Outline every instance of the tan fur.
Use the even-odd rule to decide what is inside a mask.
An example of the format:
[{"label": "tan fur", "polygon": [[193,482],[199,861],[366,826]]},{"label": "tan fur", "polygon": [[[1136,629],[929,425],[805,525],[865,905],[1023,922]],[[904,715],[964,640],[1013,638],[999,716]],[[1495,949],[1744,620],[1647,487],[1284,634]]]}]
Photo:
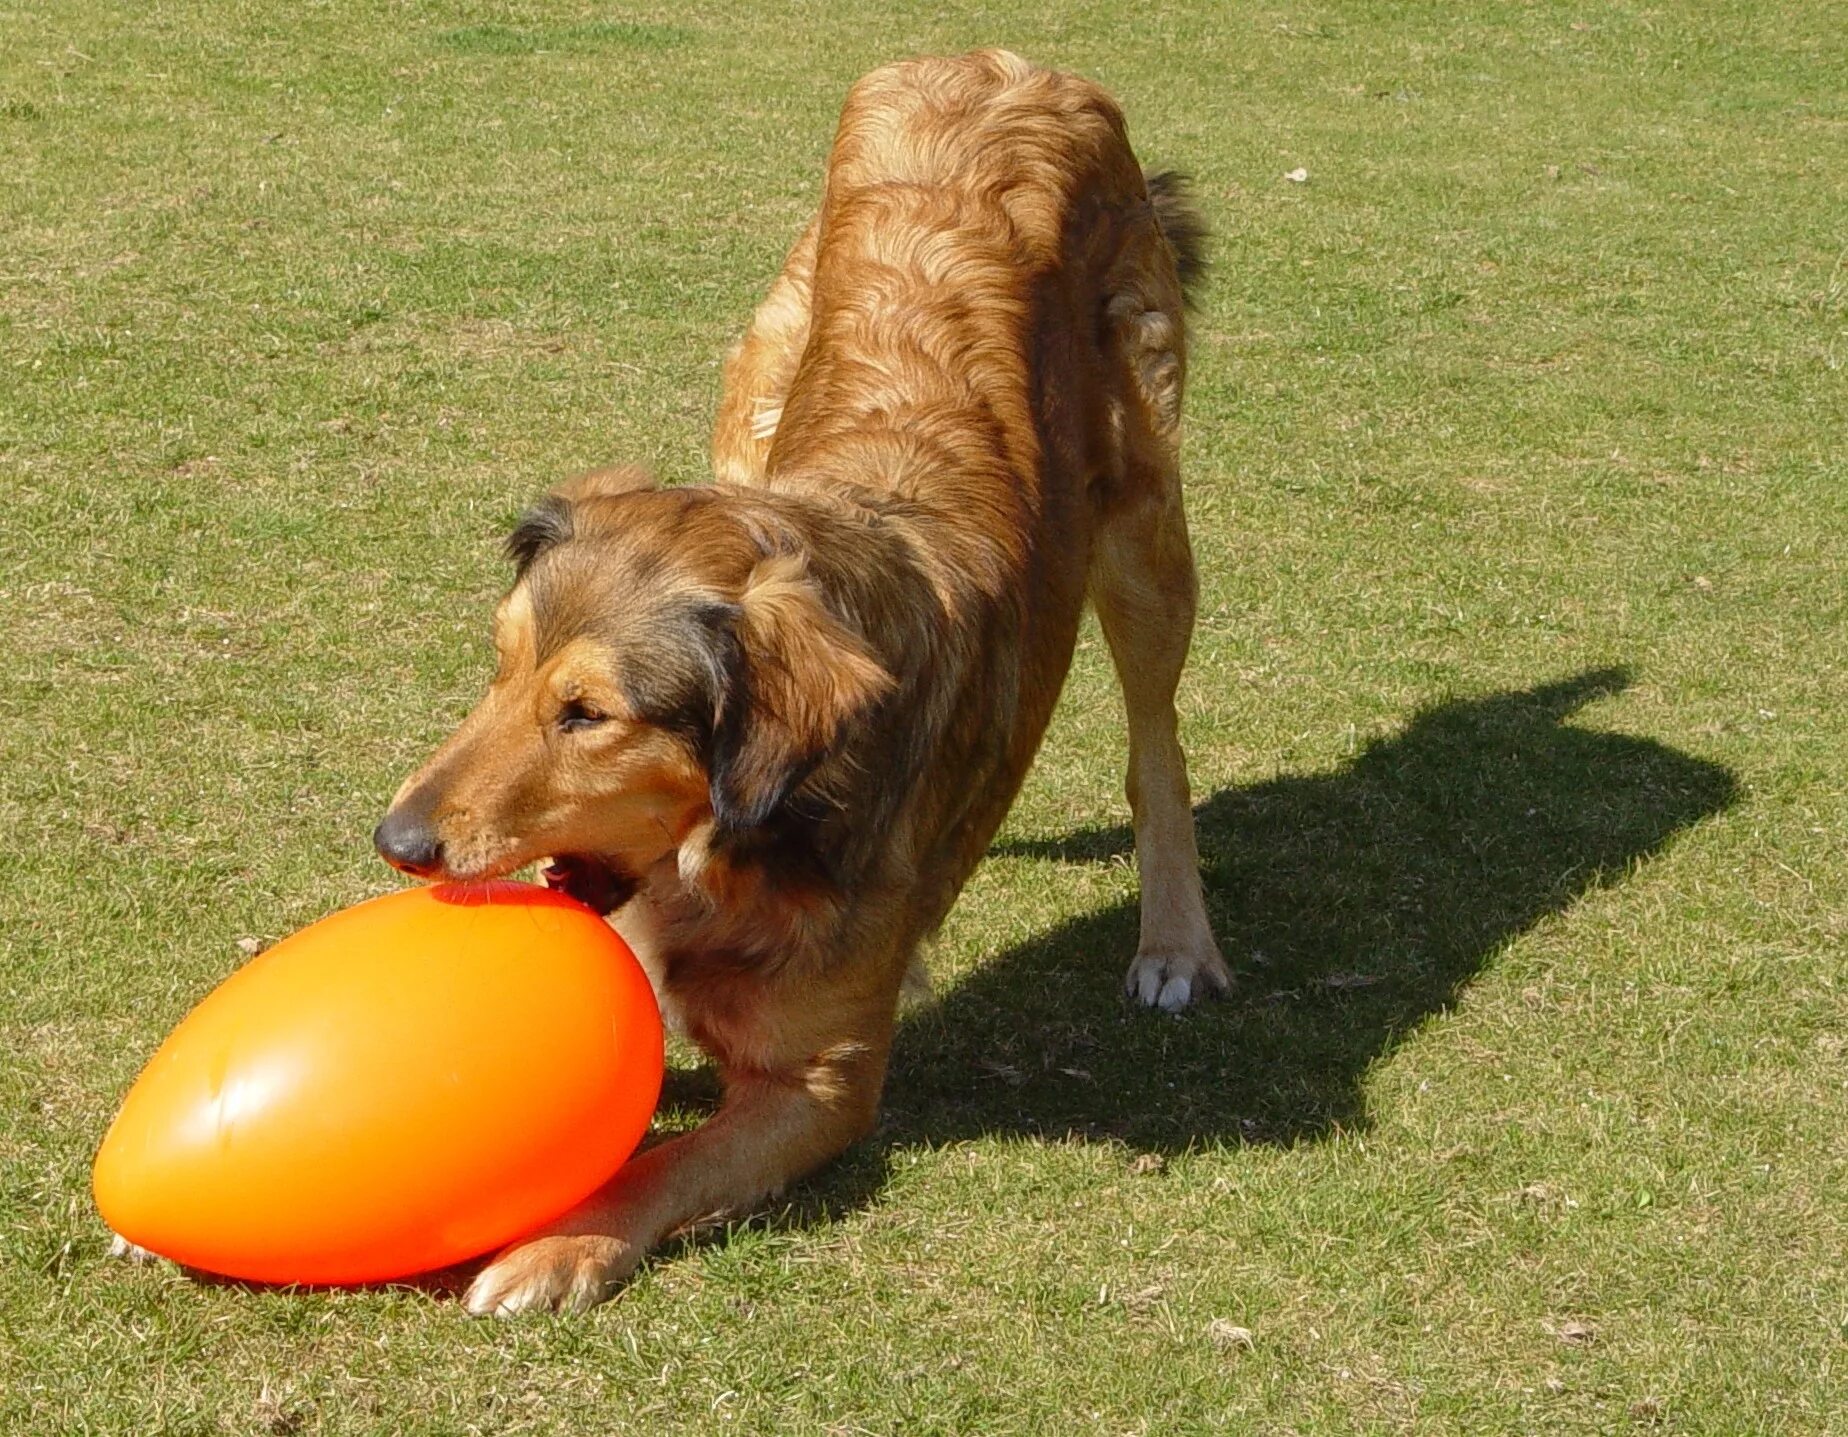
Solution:
[{"label": "tan fur", "polygon": [[501,667],[487,698],[397,800],[443,855],[416,868],[434,877],[487,876],[552,854],[622,879],[614,921],[643,954],[667,1012],[713,1056],[726,1078],[725,1103],[704,1127],[645,1152],[580,1209],[491,1263],[470,1291],[471,1310],[497,1313],[595,1302],[676,1227],[748,1208],[842,1150],[874,1123],[903,978],[992,839],[1032,759],[1063,683],[1085,599],[1095,602],[1125,692],[1143,905],[1142,942],[1126,982],[1143,1001],[1173,1009],[1228,982],[1205,915],[1173,700],[1194,617],[1194,582],[1176,456],[1185,360],[1180,274],[1115,105],[1096,85],[995,51],[887,66],[850,92],[830,159],[825,199],[727,364],[714,442],[715,487],[661,492],[630,471],[575,481],[514,538],[524,573],[496,618]]}]

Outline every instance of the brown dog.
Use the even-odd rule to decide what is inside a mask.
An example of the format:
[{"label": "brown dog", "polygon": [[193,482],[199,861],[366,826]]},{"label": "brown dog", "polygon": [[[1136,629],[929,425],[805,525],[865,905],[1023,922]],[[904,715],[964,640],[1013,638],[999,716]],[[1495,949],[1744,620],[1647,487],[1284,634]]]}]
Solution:
[{"label": "brown dog", "polygon": [[1183,284],[1198,271],[1201,229],[1172,176],[1144,181],[1114,102],[1095,85],[992,51],[884,67],[852,88],[832,151],[823,204],[727,365],[710,487],[660,491],[631,470],[597,471],[570,482],[524,517],[508,543],[518,576],[494,618],[500,668],[480,706],[399,793],[375,840],[396,867],[426,878],[475,880],[548,859],[547,878],[610,913],[648,966],[666,1013],[713,1056],[726,1083],[722,1107],[701,1129],[645,1151],[577,1211],[494,1259],[468,1293],[475,1313],[589,1305],[609,1292],[663,1236],[701,1218],[746,1210],[866,1134],[876,1115],[903,977],[988,846],[1031,762],[1066,674],[1086,596],[1098,611],[1127,700],[1130,798],[1142,881],[1142,939],[1127,984],[1140,1001],[1172,1010],[1229,982],[1203,904],[1174,694],[1190,638],[1196,593],[1176,456],[1184,365]]}]

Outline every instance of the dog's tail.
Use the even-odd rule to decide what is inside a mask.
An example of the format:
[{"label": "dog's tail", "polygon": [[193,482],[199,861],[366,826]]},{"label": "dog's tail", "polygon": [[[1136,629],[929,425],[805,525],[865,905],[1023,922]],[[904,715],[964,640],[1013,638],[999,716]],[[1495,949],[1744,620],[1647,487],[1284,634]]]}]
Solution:
[{"label": "dog's tail", "polygon": [[1145,181],[1157,226],[1173,251],[1186,303],[1189,308],[1198,308],[1200,288],[1208,268],[1207,245],[1209,230],[1195,202],[1189,177],[1179,172],[1167,170],[1145,174]]}]

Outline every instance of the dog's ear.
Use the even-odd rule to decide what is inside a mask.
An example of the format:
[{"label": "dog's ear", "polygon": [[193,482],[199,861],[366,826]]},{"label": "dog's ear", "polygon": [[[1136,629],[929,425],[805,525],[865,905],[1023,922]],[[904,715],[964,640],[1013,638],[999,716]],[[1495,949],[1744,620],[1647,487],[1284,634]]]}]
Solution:
[{"label": "dog's ear", "polygon": [[721,689],[709,767],[711,804],[720,830],[737,831],[761,824],[840,743],[848,727],[891,688],[893,680],[858,636],[829,611],[801,559],[784,555],[758,564],[737,606],[728,612]]},{"label": "dog's ear", "polygon": [[504,543],[505,554],[514,565],[516,583],[540,555],[571,539],[574,527],[571,504],[565,499],[553,493],[529,508],[520,518]]},{"label": "dog's ear", "polygon": [[515,566],[516,582],[540,555],[572,538],[575,530],[574,504],[582,501],[613,497],[654,487],[653,475],[639,466],[621,465],[588,470],[564,482],[522,515],[505,542],[505,552]]}]

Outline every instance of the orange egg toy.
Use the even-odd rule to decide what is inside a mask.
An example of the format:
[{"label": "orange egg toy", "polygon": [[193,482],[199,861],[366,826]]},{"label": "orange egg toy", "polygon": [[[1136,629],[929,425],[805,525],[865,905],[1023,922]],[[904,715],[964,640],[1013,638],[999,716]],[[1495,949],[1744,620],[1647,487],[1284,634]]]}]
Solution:
[{"label": "orange egg toy", "polygon": [[653,1115],[663,1071],[662,1023],[648,982],[629,949],[591,909],[566,896],[527,883],[502,882],[405,889],[333,914],[262,953],[207,996],[167,1038],[129,1093],[96,1158],[92,1188],[103,1219],[127,1240],[186,1265],[260,1282],[353,1283],[408,1276],[491,1250],[562,1214],[607,1180],[634,1150]]}]

